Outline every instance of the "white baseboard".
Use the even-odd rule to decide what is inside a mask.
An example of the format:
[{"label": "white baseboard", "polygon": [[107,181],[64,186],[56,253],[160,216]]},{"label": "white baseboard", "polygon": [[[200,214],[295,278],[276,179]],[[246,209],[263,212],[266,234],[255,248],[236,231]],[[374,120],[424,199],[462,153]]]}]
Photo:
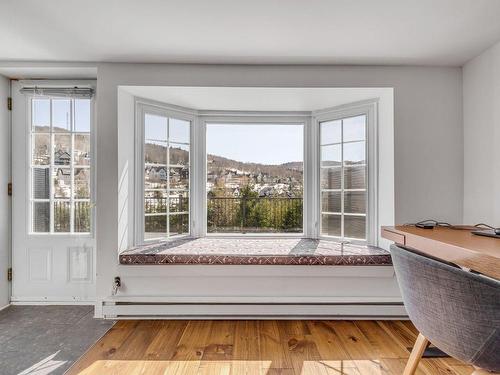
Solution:
[{"label": "white baseboard", "polygon": [[106,319],[385,319],[404,319],[408,317],[403,305],[399,303],[380,304],[370,303],[328,303],[306,304],[290,303],[286,304],[274,303],[265,304],[253,303],[244,304],[240,303],[223,303],[219,304],[207,303],[203,304],[189,303],[152,303],[146,304],[140,303],[122,303],[104,302],[102,306],[102,317]]},{"label": "white baseboard", "polygon": [[11,304],[8,304],[2,307],[0,307],[0,311],[1,311],[9,307]]}]

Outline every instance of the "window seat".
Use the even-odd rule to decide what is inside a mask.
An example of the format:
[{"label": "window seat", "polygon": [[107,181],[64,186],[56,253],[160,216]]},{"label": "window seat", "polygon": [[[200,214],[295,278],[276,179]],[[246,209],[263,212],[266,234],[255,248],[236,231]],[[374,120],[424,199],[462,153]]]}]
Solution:
[{"label": "window seat", "polygon": [[392,265],[391,257],[389,252],[377,247],[346,244],[323,240],[307,239],[294,239],[282,238],[278,239],[248,238],[206,238],[191,238],[140,246],[126,250],[119,255],[120,264],[127,265],[167,265],[171,264],[194,265],[316,265],[344,265],[351,266]]}]

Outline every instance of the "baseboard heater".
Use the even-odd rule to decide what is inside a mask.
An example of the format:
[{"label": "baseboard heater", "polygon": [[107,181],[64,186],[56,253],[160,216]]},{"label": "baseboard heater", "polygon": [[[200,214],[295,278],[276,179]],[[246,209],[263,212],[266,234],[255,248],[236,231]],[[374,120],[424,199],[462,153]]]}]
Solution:
[{"label": "baseboard heater", "polygon": [[279,319],[403,319],[407,318],[407,314],[402,303],[398,302],[370,303],[362,302],[358,303],[354,302],[298,303],[249,303],[239,302],[235,303],[193,302],[134,302],[104,301],[102,307],[103,317],[107,319]]}]

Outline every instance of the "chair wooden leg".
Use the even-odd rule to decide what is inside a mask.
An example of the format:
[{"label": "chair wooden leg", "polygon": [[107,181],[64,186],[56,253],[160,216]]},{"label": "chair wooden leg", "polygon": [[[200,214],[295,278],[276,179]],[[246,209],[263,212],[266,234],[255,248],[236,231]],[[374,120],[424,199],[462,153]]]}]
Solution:
[{"label": "chair wooden leg", "polygon": [[411,353],[404,371],[403,375],[413,375],[417,368],[419,362],[429,342],[425,336],[419,333]]}]

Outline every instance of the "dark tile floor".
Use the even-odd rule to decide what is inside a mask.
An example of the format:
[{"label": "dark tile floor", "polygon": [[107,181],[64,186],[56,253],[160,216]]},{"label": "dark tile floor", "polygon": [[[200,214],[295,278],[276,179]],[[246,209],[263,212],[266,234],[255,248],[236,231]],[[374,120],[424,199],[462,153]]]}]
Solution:
[{"label": "dark tile floor", "polygon": [[55,375],[62,374],[102,336],[115,322],[93,319],[93,306],[10,306],[0,312],[0,359],[1,367],[0,371],[1,375],[34,374],[40,375],[45,374]]}]

